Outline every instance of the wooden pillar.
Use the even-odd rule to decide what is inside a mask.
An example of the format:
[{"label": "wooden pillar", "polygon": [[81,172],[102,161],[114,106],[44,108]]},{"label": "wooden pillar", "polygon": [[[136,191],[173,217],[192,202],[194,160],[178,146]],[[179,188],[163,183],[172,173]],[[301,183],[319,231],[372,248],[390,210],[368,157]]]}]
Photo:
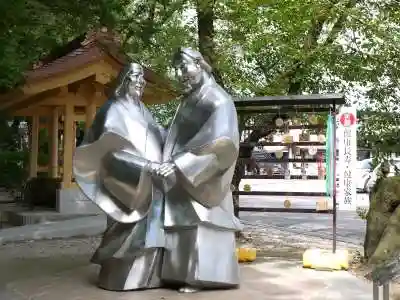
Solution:
[{"label": "wooden pillar", "polygon": [[52,112],[52,114],[50,120],[50,128],[49,132],[50,142],[50,171],[50,175],[53,179],[54,178],[58,177],[59,172],[58,171],[58,166],[59,158],[58,160],[59,148],[59,141],[58,137],[59,123],[59,112],[57,107],[55,107]]},{"label": "wooden pillar", "polygon": [[[86,107],[86,113],[85,128],[85,132],[87,132],[94,120],[96,114],[97,108],[95,101],[91,101]],[[92,100],[94,100],[93,98]]]},{"label": "wooden pillar", "polygon": [[71,186],[72,182],[72,172],[73,154],[75,141],[74,122],[74,105],[68,103],[65,105],[64,118],[64,134],[63,141],[64,139],[63,160],[63,175],[62,184],[63,188],[67,188]]},{"label": "wooden pillar", "polygon": [[38,163],[39,141],[39,115],[34,115],[32,116],[31,137],[30,135],[31,141],[30,157],[29,164],[30,162],[29,173],[29,177],[32,178],[37,177],[38,167]]}]

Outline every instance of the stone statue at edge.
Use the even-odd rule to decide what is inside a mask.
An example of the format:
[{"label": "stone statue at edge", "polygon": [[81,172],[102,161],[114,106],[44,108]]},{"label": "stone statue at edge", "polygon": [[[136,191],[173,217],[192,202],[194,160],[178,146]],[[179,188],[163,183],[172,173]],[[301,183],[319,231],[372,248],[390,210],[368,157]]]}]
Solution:
[{"label": "stone statue at edge", "polygon": [[[129,130],[136,133],[137,129],[127,128],[120,130],[121,125],[105,126],[108,108],[101,110],[103,129],[99,135],[77,149],[75,164],[76,181],[87,195],[115,220],[105,234],[101,245],[92,260],[102,265],[99,286],[111,290],[129,290],[170,286],[180,287],[181,292],[191,292],[207,288],[233,288],[239,285],[239,270],[235,250],[234,232],[241,229],[240,223],[233,215],[230,185],[239,147],[236,114],[232,99],[215,81],[211,74],[211,69],[199,52],[189,49],[181,49],[174,57],[175,66],[182,82],[185,86],[185,97],[179,107],[165,141],[161,138],[163,134],[148,113],[141,103],[134,102],[137,110],[148,117],[142,117],[141,129],[147,121],[147,135],[158,138],[143,139],[129,134]],[[139,116],[128,111],[107,123],[122,122],[121,118],[135,120]],[[138,144],[149,140],[152,148],[152,157]],[[127,77],[128,83],[122,84],[128,92],[133,80]],[[121,101],[125,101],[132,97],[127,93]],[[160,158],[160,143],[165,145]],[[96,127],[96,120],[91,128]],[[115,98],[108,106],[113,105]]]}]

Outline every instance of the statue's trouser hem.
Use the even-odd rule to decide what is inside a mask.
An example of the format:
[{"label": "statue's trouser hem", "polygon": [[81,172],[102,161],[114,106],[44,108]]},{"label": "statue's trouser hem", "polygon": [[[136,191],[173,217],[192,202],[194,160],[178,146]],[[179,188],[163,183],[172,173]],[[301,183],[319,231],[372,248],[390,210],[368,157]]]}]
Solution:
[{"label": "statue's trouser hem", "polygon": [[115,291],[135,290],[157,288],[162,287],[162,283],[160,277],[163,252],[163,248],[149,248],[139,252],[135,255],[127,258],[110,258],[99,263],[101,267],[97,285],[101,288],[108,290]]},{"label": "statue's trouser hem", "polygon": [[239,267],[235,250],[235,230],[221,229],[203,223],[192,227],[178,227],[166,229],[166,248],[157,248],[143,249],[130,258],[110,258],[104,261],[91,261],[100,264],[101,268],[99,276],[98,286],[104,289],[116,291],[148,289],[173,286],[180,287],[186,285],[201,289],[237,288],[239,284]]},{"label": "statue's trouser hem", "polygon": [[166,229],[166,246],[164,251],[163,262],[161,277],[164,283],[173,283],[183,285],[187,285],[202,289],[233,288],[238,287],[240,281],[238,260],[236,256],[235,237],[235,230],[217,228],[206,223],[203,223],[196,226],[188,228],[182,228],[178,227]]}]

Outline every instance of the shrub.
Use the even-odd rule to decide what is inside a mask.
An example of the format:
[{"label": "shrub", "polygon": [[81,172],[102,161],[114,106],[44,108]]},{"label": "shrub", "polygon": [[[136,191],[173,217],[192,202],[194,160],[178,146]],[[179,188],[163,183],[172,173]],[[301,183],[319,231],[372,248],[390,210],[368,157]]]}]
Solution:
[{"label": "shrub", "polygon": [[368,209],[364,207],[357,207],[356,210],[357,215],[363,220],[366,220],[367,219]]},{"label": "shrub", "polygon": [[56,206],[57,191],[60,187],[60,178],[36,177],[38,178],[32,178],[28,180],[25,188],[23,194],[25,204],[32,208],[35,207],[41,207],[54,209]]},{"label": "shrub", "polygon": [[10,189],[20,188],[26,180],[28,173],[27,174],[28,152],[17,151],[0,151],[0,186]]}]

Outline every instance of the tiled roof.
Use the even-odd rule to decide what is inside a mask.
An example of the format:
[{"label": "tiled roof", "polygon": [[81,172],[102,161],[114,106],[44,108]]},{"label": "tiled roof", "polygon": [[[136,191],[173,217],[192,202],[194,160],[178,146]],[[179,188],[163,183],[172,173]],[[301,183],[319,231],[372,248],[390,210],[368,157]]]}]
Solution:
[{"label": "tiled roof", "polygon": [[93,42],[72,51],[64,56],[58,58],[48,63],[36,65],[35,68],[29,71],[25,74],[26,80],[29,81],[48,78],[57,74],[62,73],[93,62],[97,61],[106,55],[106,53],[98,47],[96,41]]},{"label": "tiled roof", "polygon": [[[56,75],[65,72],[96,62],[105,57],[110,57],[122,66],[128,59],[120,50],[120,40],[117,36],[104,28],[100,30],[90,32],[83,36],[77,38],[56,51],[63,54],[58,56],[51,54],[35,64],[31,70],[25,73],[26,82],[45,79]],[[155,73],[149,69],[144,68],[146,81],[160,85],[164,88],[171,90],[170,84],[165,84],[165,79]]]}]

